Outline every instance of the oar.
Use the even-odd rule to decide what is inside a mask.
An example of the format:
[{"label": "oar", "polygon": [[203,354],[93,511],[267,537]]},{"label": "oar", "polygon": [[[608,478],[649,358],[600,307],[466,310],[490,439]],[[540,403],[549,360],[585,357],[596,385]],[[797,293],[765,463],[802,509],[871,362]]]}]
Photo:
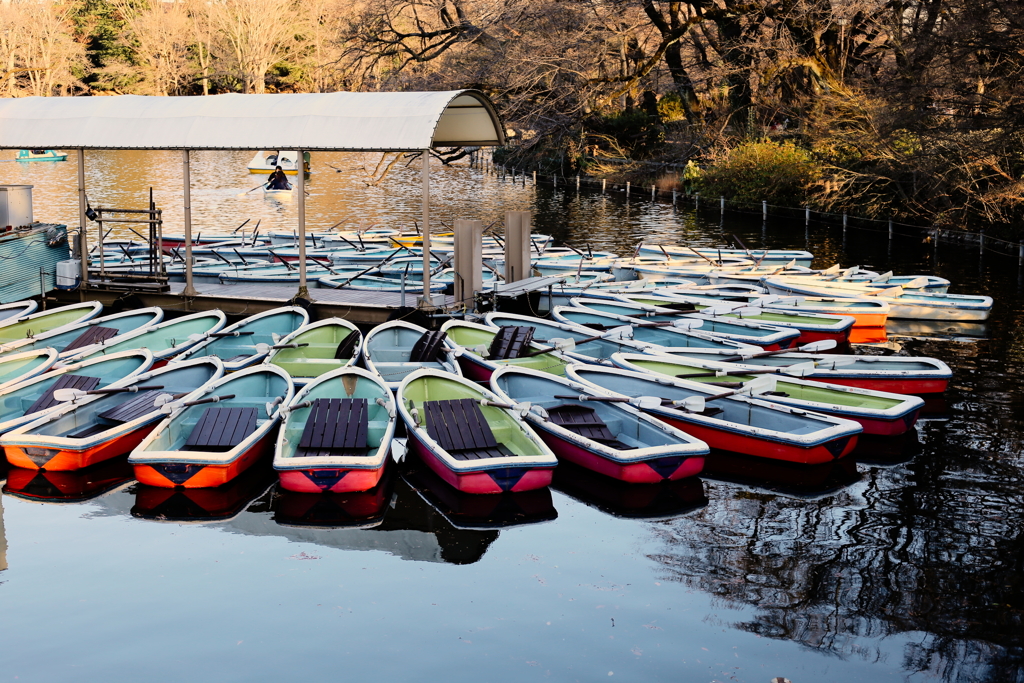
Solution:
[{"label": "oar", "polygon": [[273,349],[299,348],[309,346],[309,343],[297,343],[277,344],[271,345],[264,343],[257,343],[255,346],[257,354],[267,354]]},{"label": "oar", "polygon": [[591,401],[604,402],[617,402],[628,403],[642,409],[652,409],[662,407],[664,400],[658,397],[652,396],[624,397],[612,397],[594,396],[581,394],[579,395],[555,395],[554,398],[565,400]]},{"label": "oar", "polygon": [[269,183],[265,182],[253,188],[248,191],[235,195],[240,197],[245,196],[255,190],[265,187],[265,186]]},{"label": "oar", "polygon": [[709,372],[690,374],[684,374],[676,375],[677,378],[684,379],[711,377],[739,376],[765,374],[784,374],[799,377],[805,376],[817,370],[817,365],[813,360],[786,367],[765,369],[761,370],[737,370],[733,371],[727,370],[720,370],[713,372]]},{"label": "oar", "polygon": [[191,341],[198,342],[211,338],[218,338],[231,337],[246,336],[255,334],[255,331],[232,331],[228,332],[218,332],[203,334],[196,333],[189,335],[188,339]]},{"label": "oar", "polygon": [[745,252],[749,258],[753,261],[755,258],[750,251],[740,239],[737,235],[733,234],[731,235],[735,241]]},{"label": "oar", "polygon": [[570,338],[552,338],[549,343],[553,346],[532,351],[527,354],[519,356],[521,358],[527,358],[554,351],[559,351],[566,350],[570,351],[578,345],[600,339],[618,337],[624,339],[632,337],[632,326],[628,325],[624,325],[602,333],[602,334],[592,336],[577,340]]},{"label": "oar", "polygon": [[213,250],[213,254],[220,259],[230,266],[233,264],[216,250]]},{"label": "oar", "polygon": [[802,346],[791,349],[783,349],[730,356],[719,360],[719,362],[733,362],[756,358],[766,357],[788,353],[795,353],[799,352],[810,353],[816,353],[832,349],[837,346],[837,342],[833,339],[827,339],[809,343]]},{"label": "oar", "polygon": [[288,261],[283,258],[278,256],[274,251],[268,248],[267,251],[276,259],[280,260],[286,267],[289,272],[295,270],[295,269]]},{"label": "oar", "polygon": [[[319,265],[325,268],[333,275],[339,274],[328,265],[324,264],[319,261],[314,257],[311,256],[307,258],[307,261],[312,261],[315,265]],[[330,263],[329,259],[327,263]]]},{"label": "oar", "polygon": [[248,265],[248,263],[246,259],[240,253],[236,248],[231,249],[234,251],[239,258],[243,264],[244,265]]},{"label": "oar", "polygon": [[904,293],[904,288],[898,285],[893,287],[874,291],[863,292],[862,295],[866,296],[889,297],[898,297]]},{"label": "oar", "polygon": [[386,264],[396,256],[399,252],[396,250],[382,261],[357,273],[342,283],[336,286],[337,289],[345,286],[356,279],[375,269],[377,269]]},{"label": "oar", "polygon": [[168,415],[181,408],[185,408],[203,404],[220,402],[221,401],[235,398],[235,394],[219,396],[214,396],[198,400],[179,403],[175,403],[173,397],[169,394],[164,394],[156,398],[154,407],[160,408],[161,412]]},{"label": "oar", "polygon": [[71,388],[58,389],[54,391],[53,397],[56,401],[61,402],[77,401],[90,395],[99,395],[121,393],[136,393],[141,390],[152,390],[163,389],[164,385],[136,386],[138,385],[120,388],[111,388],[97,389],[85,391]]},{"label": "oar", "polygon": [[699,319],[687,318],[681,318],[676,320],[661,322],[639,323],[631,323],[631,326],[643,328],[660,327],[675,327],[684,330],[697,329],[703,327],[703,321]]},{"label": "oar", "polygon": [[243,223],[231,232],[231,234],[234,234],[243,228],[251,219],[246,219]]},{"label": "oar", "polygon": [[704,399],[705,403],[740,394],[751,394],[755,392],[768,391],[774,391],[776,384],[776,378],[769,376],[763,376],[747,382],[740,388],[711,396]]}]

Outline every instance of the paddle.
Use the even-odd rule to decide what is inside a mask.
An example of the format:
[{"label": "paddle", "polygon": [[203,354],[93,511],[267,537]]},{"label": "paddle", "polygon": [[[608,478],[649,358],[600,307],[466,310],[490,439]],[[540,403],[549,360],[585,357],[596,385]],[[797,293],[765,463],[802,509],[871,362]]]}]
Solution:
[{"label": "paddle", "polygon": [[196,333],[188,336],[188,339],[192,341],[202,341],[209,338],[216,338],[231,337],[246,336],[255,334],[255,331],[233,331],[229,332],[218,332],[203,334]]},{"label": "paddle", "polygon": [[640,323],[631,323],[632,327],[648,328],[653,327],[675,327],[685,331],[686,330],[697,329],[703,327],[703,321],[699,319],[685,318],[675,320],[662,322]]},{"label": "paddle", "polygon": [[198,400],[179,403],[175,403],[173,397],[169,394],[163,394],[157,397],[153,407],[159,408],[162,413],[169,415],[176,410],[203,404],[220,402],[221,401],[235,398],[235,394],[219,396],[214,396]]},{"label": "paddle", "polygon": [[763,376],[747,382],[740,388],[714,395],[704,399],[705,403],[740,394],[751,394],[754,392],[759,392],[774,391],[776,384],[776,378],[769,376]]},{"label": "paddle", "polygon": [[237,194],[236,196],[245,196],[254,191],[261,188],[265,187],[268,183],[269,182],[265,182],[245,192]]},{"label": "paddle", "polygon": [[271,345],[264,343],[257,343],[255,346],[258,354],[267,354],[273,349],[299,348],[309,346],[309,343],[299,343],[277,344]]},{"label": "paddle", "polygon": [[[316,257],[309,256],[306,261],[312,261],[315,265],[319,265],[323,267],[329,271],[333,275],[338,275],[337,271],[333,270],[329,265],[322,263],[315,258]],[[330,263],[329,259],[327,263]]]},{"label": "paddle", "polygon": [[243,223],[231,232],[231,234],[234,234],[243,228],[251,219],[246,219]]},{"label": "paddle", "polygon": [[237,249],[238,248],[233,248],[234,253],[238,256],[243,264],[244,265],[248,265],[248,261],[244,258]]},{"label": "paddle", "polygon": [[396,249],[392,254],[384,259],[384,260],[357,273],[345,281],[337,285],[336,288],[340,288],[344,287],[356,279],[375,269],[377,269],[384,265],[394,258],[399,253]]},{"label": "paddle", "polygon": [[904,292],[904,288],[898,285],[893,287],[874,291],[864,292],[863,296],[873,296],[891,298],[901,296]]},{"label": "paddle", "polygon": [[273,250],[268,248],[267,251],[276,259],[285,265],[288,271],[294,271],[295,269],[290,263],[281,257],[278,256]]},{"label": "paddle", "polygon": [[742,376],[746,375],[769,374],[784,374],[799,377],[805,376],[815,371],[817,368],[815,361],[807,361],[807,362],[781,368],[775,368],[760,370],[738,370],[732,371],[723,369],[712,372],[676,375],[677,378],[686,379],[710,377]]},{"label": "paddle", "polygon": [[85,391],[71,388],[59,389],[54,391],[53,396],[56,401],[63,402],[76,401],[91,395],[97,395],[121,393],[136,393],[141,390],[151,390],[164,389],[163,385],[139,386],[135,385],[130,387],[97,389]]},{"label": "paddle", "polygon": [[549,342],[552,346],[545,348],[532,351],[527,354],[519,356],[521,358],[528,358],[554,351],[571,351],[578,345],[599,339],[612,338],[617,337],[623,339],[627,339],[632,337],[632,326],[628,325],[624,325],[612,329],[601,334],[592,336],[577,340],[570,338],[552,338]]},{"label": "paddle", "polygon": [[764,351],[751,354],[741,354],[721,359],[718,362],[729,362],[740,361],[755,358],[767,357],[781,354],[801,352],[810,353],[816,353],[832,349],[837,346],[837,342],[832,339],[827,339],[806,344],[802,346],[791,349],[781,349],[770,351]]},{"label": "paddle", "polygon": [[582,395],[554,395],[555,399],[586,401],[611,402],[619,402],[628,403],[642,409],[652,409],[661,407],[663,403],[663,399],[653,396],[623,397],[609,397],[593,396],[581,394]]}]

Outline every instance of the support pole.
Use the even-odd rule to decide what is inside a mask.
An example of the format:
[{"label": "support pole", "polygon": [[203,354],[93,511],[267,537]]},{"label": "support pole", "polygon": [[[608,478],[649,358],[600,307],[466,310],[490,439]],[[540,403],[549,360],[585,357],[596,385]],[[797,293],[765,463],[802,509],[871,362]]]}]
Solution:
[{"label": "support pole", "polygon": [[432,301],[430,291],[430,261],[431,257],[430,250],[429,198],[430,189],[429,182],[429,169],[430,149],[424,149],[422,163],[422,223],[423,275],[423,291],[421,306],[426,307],[432,307]]},{"label": "support pole", "polygon": [[78,149],[78,192],[80,225],[79,234],[79,240],[81,279],[80,290],[86,289],[88,285],[88,272],[89,256],[87,242],[86,225],[87,219],[86,215],[87,205],[85,186],[85,176],[84,149]]},{"label": "support pole", "polygon": [[454,253],[455,283],[454,292],[456,304],[464,306],[464,310],[475,310],[475,294],[482,289],[482,242],[483,220],[455,220],[453,224],[454,230]]},{"label": "support pole", "polygon": [[532,269],[531,253],[532,218],[530,212],[510,211],[506,213],[505,228],[505,264],[504,275],[506,284],[512,283],[530,277]]},{"label": "support pole", "polygon": [[182,151],[183,173],[183,194],[185,253],[185,271],[186,281],[182,296],[193,297],[198,294],[193,285],[192,231],[190,185],[190,153],[187,149]]},{"label": "support pole", "polygon": [[296,180],[298,195],[298,235],[299,257],[299,288],[296,298],[310,299],[307,281],[306,239],[305,222],[305,196],[304,149],[296,152],[299,162],[297,167]]}]

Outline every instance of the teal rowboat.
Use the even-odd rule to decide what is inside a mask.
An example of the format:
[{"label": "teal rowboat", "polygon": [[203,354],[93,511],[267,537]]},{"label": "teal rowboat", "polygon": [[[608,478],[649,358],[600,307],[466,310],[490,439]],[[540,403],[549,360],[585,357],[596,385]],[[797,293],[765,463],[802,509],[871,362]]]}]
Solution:
[{"label": "teal rowboat", "polygon": [[420,368],[429,368],[461,375],[461,371],[455,355],[455,347],[447,341],[447,333],[440,331],[429,331],[417,325],[398,320],[381,324],[368,333],[364,341],[362,350],[364,366],[371,372],[376,374],[392,391],[396,391],[402,380],[413,371]]},{"label": "teal rowboat", "polygon": [[298,307],[282,307],[251,316],[221,330],[207,334],[205,340],[200,342],[182,356],[182,360],[198,358],[204,356],[216,356],[222,360],[226,371],[233,372],[257,363],[266,358],[270,351],[269,347],[298,329],[309,323],[308,312]]},{"label": "teal rowboat", "polygon": [[150,307],[96,318],[59,329],[48,333],[6,344],[0,349],[0,353],[7,353],[14,350],[23,351],[51,347],[58,351],[61,358],[69,358],[85,347],[119,335],[128,333],[145,326],[159,324],[164,316],[163,310],[157,307]]},{"label": "teal rowboat", "polygon": [[324,373],[343,367],[353,365],[359,359],[362,342],[362,334],[356,326],[342,318],[329,318],[300,328],[274,345],[264,363],[278,366],[287,371],[297,386],[302,386]]},{"label": "teal rowboat", "polygon": [[56,362],[58,358],[57,352],[49,348],[42,349],[13,354],[0,358],[0,391],[43,373],[49,370]]},{"label": "teal rowboat", "polygon": [[53,391],[63,388],[78,388],[82,390],[102,389],[114,382],[131,378],[150,369],[153,362],[152,354],[144,350],[123,352],[106,357],[99,357],[74,364],[61,366],[12,386],[0,392],[0,434],[24,425],[60,408],[63,404],[54,398]]},{"label": "teal rowboat", "polygon": [[182,353],[204,339],[206,335],[220,330],[225,325],[226,317],[223,312],[217,310],[188,315],[155,325],[148,326],[113,338],[103,343],[95,344],[84,348],[70,359],[80,360],[95,354],[109,354],[132,349],[145,348],[153,353],[157,368],[172,357]]},{"label": "teal rowboat", "polygon": [[38,303],[33,300],[23,300],[6,304],[0,304],[0,324],[11,319],[28,315],[36,311],[38,307]]},{"label": "teal rowboat", "polygon": [[502,329],[463,321],[449,320],[440,329],[448,334],[448,338],[455,347],[459,363],[465,376],[473,381],[484,382],[489,381],[492,371],[507,366],[524,367],[564,376],[566,366],[572,364],[573,360],[556,351],[527,355],[549,347],[538,343],[523,344],[515,339],[515,335],[507,337],[504,343],[496,340],[496,336],[507,333],[510,328]]}]

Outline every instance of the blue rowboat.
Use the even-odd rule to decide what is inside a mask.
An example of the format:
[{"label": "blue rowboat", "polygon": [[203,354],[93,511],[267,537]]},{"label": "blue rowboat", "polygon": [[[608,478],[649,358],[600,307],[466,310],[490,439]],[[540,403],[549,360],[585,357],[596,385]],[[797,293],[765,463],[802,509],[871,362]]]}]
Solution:
[{"label": "blue rowboat", "polygon": [[455,355],[455,346],[448,342],[446,333],[442,331],[429,331],[417,325],[397,320],[381,324],[366,335],[362,351],[363,363],[369,371],[376,374],[391,391],[396,391],[402,380],[409,374],[419,368],[429,368],[461,375],[461,371]]},{"label": "blue rowboat", "polygon": [[164,315],[163,310],[158,307],[151,307],[104,316],[79,323],[48,333],[6,344],[0,347],[0,355],[15,351],[24,351],[49,347],[54,348],[62,359],[75,355],[76,351],[91,345],[146,326],[160,323]]},{"label": "blue rowboat", "polygon": [[4,321],[28,315],[35,312],[38,307],[38,303],[33,300],[23,300],[19,301],[0,305],[0,324]]},{"label": "blue rowboat", "polygon": [[210,382],[188,395],[163,406],[162,411],[167,417],[135,447],[128,459],[134,469],[136,478],[141,484],[166,488],[215,488],[229,483],[273,451],[273,436],[281,416],[281,409],[292,400],[294,389],[288,373],[278,367],[261,365],[230,374]]},{"label": "blue rowboat", "polygon": [[554,345],[556,340],[572,339],[574,344],[572,349],[565,348],[560,352],[574,361],[588,363],[609,363],[613,353],[636,353],[658,349],[650,344],[639,343],[632,340],[632,329],[627,324],[607,333],[607,338],[592,339],[603,332],[578,325],[548,321],[528,316],[496,312],[490,312],[485,317],[486,324],[497,329],[506,326],[519,326],[532,327],[534,331],[534,341],[544,345]]},{"label": "blue rowboat", "polygon": [[572,301],[573,306],[627,317],[638,323],[672,323],[681,319],[702,320],[701,330],[705,333],[746,344],[757,345],[769,350],[789,348],[801,335],[799,330],[782,328],[720,317],[702,313],[684,313],[670,308],[630,302],[622,300],[616,302],[592,298],[579,298]]},{"label": "blue rowboat", "polygon": [[530,425],[560,459],[569,461],[618,480],[640,484],[679,479],[699,474],[710,449],[706,443],[645,414],[626,402],[610,402],[592,399],[606,397],[575,381],[532,370],[508,367],[498,370],[491,376],[490,387],[501,400],[516,405]]},{"label": "blue rowboat", "polygon": [[165,416],[157,404],[185,397],[223,375],[223,366],[218,359],[201,359],[167,366],[112,383],[103,393],[65,402],[60,408],[33,422],[11,430],[0,437],[0,443],[12,465],[31,469],[78,470],[130,452]]},{"label": "blue rowboat", "polygon": [[60,408],[63,404],[55,399],[52,392],[60,388],[101,389],[115,382],[131,378],[149,370],[153,362],[152,354],[144,350],[123,352],[106,357],[100,357],[73,364],[54,367],[47,372],[9,387],[0,392],[0,435],[35,420]]},{"label": "blue rowboat", "polygon": [[703,255],[710,259],[716,260],[720,257],[735,257],[751,259],[766,265],[786,264],[794,261],[798,265],[810,268],[814,255],[808,251],[772,249],[766,250],[762,249],[744,250],[739,249],[699,247],[694,248],[672,245],[642,244],[638,253],[645,256],[659,256],[670,258],[684,258]]},{"label": "blue rowboat", "polygon": [[[379,277],[367,275],[356,276],[360,271],[345,275],[331,275],[319,278],[318,282],[321,288],[340,288],[367,291],[376,291],[399,292],[403,291],[403,284],[401,280],[388,277]],[[407,279],[404,284],[404,290],[414,295],[423,290],[423,283],[418,279]],[[442,281],[436,283],[432,278],[430,288],[430,292],[443,293],[448,288],[448,284]]]},{"label": "blue rowboat", "polygon": [[48,371],[57,362],[58,354],[54,349],[48,348],[34,350],[11,354],[0,358],[0,391],[18,384],[24,381]]},{"label": "blue rowboat", "polygon": [[207,356],[214,356],[223,361],[226,372],[234,372],[262,361],[269,354],[269,349],[263,348],[274,344],[309,322],[308,312],[298,307],[281,307],[248,317],[221,330],[206,334],[204,339],[190,349],[182,356],[182,361]]},{"label": "blue rowboat", "polygon": [[363,337],[359,329],[349,321],[339,318],[329,318],[302,327],[272,346],[270,352],[264,363],[278,366],[287,371],[297,386],[303,386],[324,373],[355,364],[360,356]]},{"label": "blue rowboat", "polygon": [[60,150],[17,150],[16,161],[65,161],[68,155],[59,151]]},{"label": "blue rowboat", "polygon": [[0,344],[6,344],[53,331],[63,331],[74,325],[96,317],[102,311],[103,305],[98,302],[85,302],[56,308],[40,312],[0,321]]},{"label": "blue rowboat", "polygon": [[204,339],[205,335],[219,331],[226,324],[226,316],[222,311],[218,310],[191,314],[158,324],[145,327],[117,336],[103,342],[84,347],[68,358],[78,360],[98,354],[110,354],[133,349],[145,348],[153,353],[155,365],[158,367],[171,358],[186,351]]},{"label": "blue rowboat", "polygon": [[337,493],[366,491],[377,486],[384,474],[388,462],[397,420],[397,413],[392,392],[378,376],[362,368],[348,367],[328,372],[306,385],[284,409],[284,422],[277,439],[273,466],[277,472],[282,488],[290,491],[312,493]]},{"label": "blue rowboat", "polygon": [[[684,321],[679,324],[693,325],[685,329],[673,326],[655,327],[634,327],[633,338],[636,342],[661,346],[661,350],[669,352],[683,351],[689,349],[705,349],[734,354],[746,351],[753,352],[761,351],[760,347],[705,334],[700,331],[705,322],[697,320]],[[559,306],[552,310],[552,317],[557,321],[584,326],[597,330],[609,329],[636,322],[633,318],[607,313],[603,313],[574,306]]]},{"label": "blue rowboat", "polygon": [[[862,430],[858,423],[741,395],[718,396],[726,392],[719,388],[681,379],[590,365],[579,365],[568,368],[567,377],[590,387],[599,394],[612,397],[657,397],[668,403],[658,407],[643,408],[646,412],[706,442],[711,448],[807,465],[831,462],[847,455],[852,451]],[[691,410],[683,402],[698,402]]]}]

